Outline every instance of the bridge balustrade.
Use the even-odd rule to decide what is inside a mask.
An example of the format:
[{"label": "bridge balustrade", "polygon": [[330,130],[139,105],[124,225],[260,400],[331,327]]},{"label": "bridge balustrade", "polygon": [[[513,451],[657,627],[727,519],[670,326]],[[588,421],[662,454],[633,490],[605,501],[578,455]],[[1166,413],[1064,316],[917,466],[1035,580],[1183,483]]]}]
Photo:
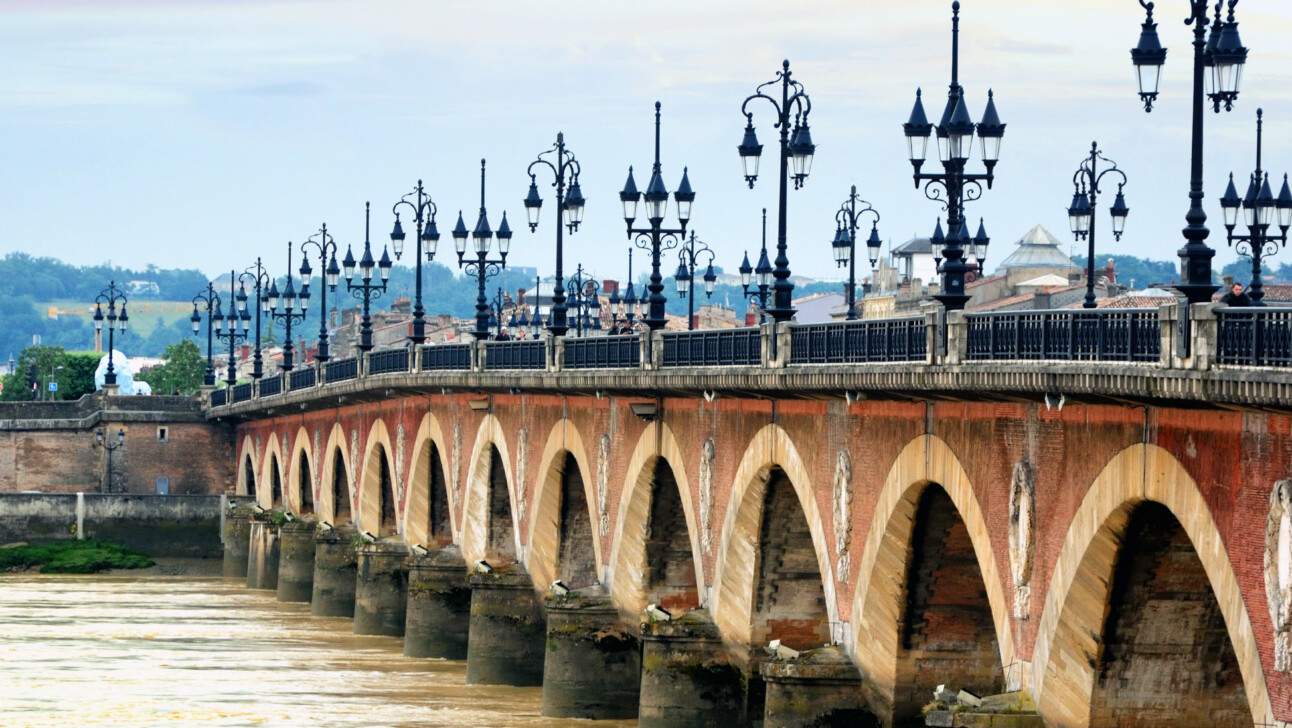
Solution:
[{"label": "bridge balustrade", "polygon": [[373,375],[391,373],[408,373],[410,361],[408,348],[400,348],[390,349],[370,352],[368,356],[368,373]]},{"label": "bridge balustrade", "polygon": [[242,383],[234,386],[232,390],[232,403],[238,403],[250,400],[252,397],[252,385],[249,383]]},{"label": "bridge balustrade", "polygon": [[996,312],[965,315],[967,332],[966,355],[969,360],[982,361],[1037,360],[1143,362],[1158,363],[1161,351],[1161,328],[1157,309],[1074,309],[1070,310]]},{"label": "bridge balustrade", "polygon": [[580,338],[568,338],[563,341],[563,352],[562,369],[623,368],[636,368],[641,366],[641,339],[636,335],[615,335]]},{"label": "bridge balustrade", "polygon": [[662,367],[675,367],[730,366],[757,366],[762,364],[762,340],[761,329],[752,327],[734,329],[679,332],[666,332],[662,334],[663,348]]},{"label": "bridge balustrade", "polygon": [[215,407],[222,406],[227,403],[228,389],[218,389],[211,392],[210,402],[210,406]]},{"label": "bridge balustrade", "polygon": [[289,380],[290,389],[295,390],[313,387],[316,383],[316,370],[312,365],[294,370],[290,373]]},{"label": "bridge balustrade", "polygon": [[439,344],[424,346],[421,351],[421,371],[437,371],[454,370],[464,371],[472,369],[471,356],[472,348],[470,344],[464,343],[456,344]]},{"label": "bridge balustrade", "polygon": [[259,391],[259,396],[264,397],[277,395],[282,393],[282,374],[271,376],[266,376],[260,380]]},{"label": "bridge balustrade", "polygon": [[546,342],[540,338],[529,340],[503,341],[490,341],[484,343],[484,369],[489,370],[542,370],[547,368],[546,353]]},{"label": "bridge balustrade", "polygon": [[326,382],[331,383],[355,379],[358,377],[358,361],[354,358],[347,358],[343,359],[337,359],[330,361],[326,365]]},{"label": "bridge balustrade", "polygon": [[790,325],[790,365],[816,364],[907,362],[926,362],[928,325],[924,317],[907,317],[891,319],[864,320],[819,324]]},{"label": "bridge balustrade", "polygon": [[1257,308],[1229,308],[1217,309],[1217,363],[1227,365],[1278,367],[1292,367],[1292,309],[1261,307]]}]

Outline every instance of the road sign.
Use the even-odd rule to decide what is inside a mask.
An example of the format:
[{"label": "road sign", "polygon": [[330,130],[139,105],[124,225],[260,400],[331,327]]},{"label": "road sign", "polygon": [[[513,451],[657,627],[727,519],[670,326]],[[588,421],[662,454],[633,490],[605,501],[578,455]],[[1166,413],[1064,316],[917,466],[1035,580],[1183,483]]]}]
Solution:
[{"label": "road sign", "polygon": [[58,392],[58,382],[49,382],[48,387],[50,392]]}]

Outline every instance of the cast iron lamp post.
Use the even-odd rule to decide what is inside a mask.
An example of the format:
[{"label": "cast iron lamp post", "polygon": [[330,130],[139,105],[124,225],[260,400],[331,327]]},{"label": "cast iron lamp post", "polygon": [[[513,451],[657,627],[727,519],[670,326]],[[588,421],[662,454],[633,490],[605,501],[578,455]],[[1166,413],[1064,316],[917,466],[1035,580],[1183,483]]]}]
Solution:
[{"label": "cast iron lamp post", "polygon": [[[1252,262],[1252,275],[1248,290],[1253,306],[1263,306],[1262,259],[1276,254],[1281,246],[1286,244],[1289,227],[1292,227],[1292,193],[1285,173],[1282,189],[1277,199],[1273,196],[1267,172],[1262,170],[1263,110],[1257,109],[1257,142],[1256,169],[1249,179],[1249,185],[1245,198],[1238,197],[1231,172],[1227,191],[1220,201],[1223,210],[1228,244],[1236,249],[1239,255],[1250,258]],[[1244,213],[1244,224],[1248,231],[1246,235],[1234,235],[1240,206]],[[1268,232],[1277,218],[1280,234],[1272,235]]]},{"label": "cast iron lamp post", "polygon": [[[638,193],[631,165],[625,186],[620,194],[629,239],[638,247],[651,252],[651,274],[646,296],[647,314],[644,321],[651,330],[662,329],[666,323],[665,314],[666,298],[663,294],[663,278],[660,271],[661,251],[674,249],[684,239],[695,196],[690,184],[686,166],[678,188],[672,195],[677,204],[678,228],[663,228],[662,224],[667,212],[669,194],[662,180],[660,158],[660,116],[661,104],[657,101],[655,105],[655,135],[652,174],[645,194]],[[633,228],[639,199],[645,199],[649,228]]]},{"label": "cast iron lamp post", "polygon": [[236,288],[236,271],[230,270],[230,309],[227,317],[222,314],[217,299],[217,308],[214,316],[215,324],[215,336],[228,345],[228,363],[226,381],[229,387],[235,386],[237,380],[235,350],[237,344],[246,340],[249,328],[250,317],[245,307],[246,300],[245,291],[240,296]]},{"label": "cast iron lamp post", "polygon": [[[423,187],[423,182],[419,179],[415,188],[392,207],[396,219],[390,237],[396,260],[401,259],[406,236],[402,228],[399,215],[401,206],[408,206],[413,212],[415,220],[415,233],[417,244],[415,260],[415,291],[411,334],[408,339],[415,345],[425,344],[425,317],[422,292],[422,258],[424,246],[427,261],[433,260],[440,237],[435,221],[437,207]],[[415,201],[408,199],[414,197]]]},{"label": "cast iron lamp post", "polygon": [[[757,299],[757,306],[761,317],[767,314],[768,301],[771,291],[773,272],[767,253],[766,236],[766,208],[762,209],[762,246],[759,261],[756,268],[750,266],[747,251],[739,268],[744,296],[748,299]],[[750,291],[750,286],[756,275],[756,282],[754,290]]]},{"label": "cast iron lamp post", "polygon": [[311,236],[301,244],[302,262],[299,271],[303,300],[308,298],[307,291],[312,275],[307,249],[312,246],[318,250],[320,262],[324,267],[324,284],[321,289],[320,312],[320,323],[316,361],[325,362],[330,359],[328,324],[327,294],[329,289],[335,292],[340,273],[336,257],[337,246],[335,240],[328,232],[326,223],[323,223],[319,232]]},{"label": "cast iron lamp post", "polygon": [[[285,339],[282,362],[280,367],[281,371],[290,372],[294,367],[294,346],[292,338],[292,326],[305,320],[308,301],[310,295],[308,283],[302,285],[298,296],[291,273],[292,263],[292,245],[289,241],[286,283],[281,297],[277,288],[276,280],[271,282],[267,296],[271,323],[282,319],[285,326]],[[282,312],[278,311],[280,299],[283,307]]]},{"label": "cast iron lamp post", "polygon": [[[558,133],[555,147],[540,154],[526,169],[531,178],[531,184],[524,204],[531,233],[536,231],[539,221],[542,203],[536,184],[535,167],[545,166],[553,172],[558,216],[556,231],[556,260],[551,309],[548,318],[548,329],[552,336],[563,336],[568,328],[566,300],[563,276],[563,226],[568,226],[570,234],[576,232],[583,218],[585,203],[579,184],[580,165],[573,153],[566,148],[562,132]],[[500,250],[504,261],[507,252],[500,237]],[[548,155],[553,155],[551,160],[544,158]],[[482,191],[482,221],[483,217],[483,195]],[[459,248],[459,261],[463,253]]]},{"label": "cast iron lamp post", "polygon": [[630,246],[628,250],[628,272],[627,283],[624,296],[620,298],[618,286],[612,293],[609,299],[612,326],[617,328],[622,325],[631,330],[634,321],[640,314],[640,302],[635,292],[633,280],[632,268],[634,253],[634,248]]},{"label": "cast iron lamp post", "polygon": [[[758,142],[752,122],[753,114],[748,110],[749,102],[760,97],[771,103],[777,114],[776,128],[780,128],[780,147],[777,254],[772,275],[775,280],[771,285],[772,308],[762,307],[777,322],[790,320],[795,311],[792,303],[793,285],[789,278],[791,274],[787,253],[787,197],[791,168],[795,190],[799,189],[805,182],[811,170],[815,150],[807,120],[811,110],[811,101],[801,83],[792,80],[787,59],[775,79],[757,86],[755,93],[743,101],[741,109],[747,120],[743,139],[738,149],[743,165],[745,179],[752,190],[758,173],[762,145]],[[762,88],[780,83],[781,88],[780,101],[764,93]],[[791,116],[793,121],[793,132],[791,137]]]},{"label": "cast iron lamp post", "polygon": [[599,298],[601,287],[597,281],[585,275],[581,263],[576,267],[576,272],[567,283],[568,300],[572,301],[575,311],[575,326],[577,335],[582,336],[591,331],[601,330],[601,307]]},{"label": "cast iron lamp post", "polygon": [[[349,245],[342,264],[346,280],[347,288],[354,298],[362,301],[362,312],[359,349],[362,352],[370,351],[373,347],[370,307],[372,300],[377,299],[386,292],[392,265],[387,249],[383,248],[383,253],[380,260],[375,262],[371,252],[370,235],[370,203],[365,203],[365,238],[363,254],[358,264],[360,279],[359,283],[354,282],[356,263]],[[379,283],[373,283],[374,268],[379,270]]]},{"label": "cast iron lamp post", "polygon": [[[104,377],[105,388],[115,386],[117,381],[114,365],[114,332],[119,329],[123,334],[127,330],[128,320],[128,315],[126,307],[128,300],[124,293],[116,288],[114,281],[110,281],[110,285],[97,296],[95,302],[95,312],[93,317],[95,330],[101,334],[106,317],[109,336],[108,349],[109,353],[108,362]],[[105,304],[109,308],[105,317],[102,309]],[[120,314],[117,313],[117,302],[120,302]]]},{"label": "cast iron lamp post", "polygon": [[[485,160],[481,159],[481,201],[478,220],[471,236],[476,260],[465,260],[468,233],[460,210],[458,223],[452,232],[459,265],[467,274],[476,276],[478,289],[476,308],[476,325],[474,333],[477,339],[483,340],[489,337],[489,306],[485,291],[486,279],[496,276],[505,267],[512,234],[505,211],[497,233],[493,232],[488,222],[485,204]],[[498,242],[499,258],[493,259],[488,258],[495,236]],[[563,334],[566,329],[563,321],[558,335],[556,324],[549,327],[555,336]],[[536,188],[531,184],[531,196],[536,196]],[[554,304],[552,317],[556,316]],[[558,294],[554,288],[554,299]],[[562,309],[561,318],[565,315]],[[558,274],[558,288],[560,279]]]},{"label": "cast iron lamp post", "polygon": [[679,266],[675,276],[676,287],[680,297],[685,296],[688,300],[688,330],[694,330],[694,281],[700,255],[708,255],[707,268],[702,278],[706,297],[711,299],[716,281],[716,274],[713,268],[714,254],[707,244],[697,239],[693,230],[688,240],[684,240],[679,250]]},{"label": "cast iron lamp post", "polygon": [[[1087,263],[1087,288],[1082,308],[1096,308],[1094,269],[1096,226],[1094,218],[1101,181],[1106,174],[1116,174],[1121,178],[1114,203],[1110,210],[1114,239],[1120,242],[1129,210],[1126,206],[1123,189],[1128,180],[1126,176],[1113,161],[1106,158],[1096,143],[1092,142],[1090,155],[1082,161],[1073,177],[1074,195],[1068,213],[1071,231],[1077,241],[1088,240]],[[1100,160],[1109,165],[1105,170],[1099,171]]]},{"label": "cast iron lamp post", "polygon": [[[1238,95],[1247,49],[1242,46],[1233,12],[1238,0],[1230,0],[1228,18],[1224,23],[1220,18],[1221,3],[1217,2],[1209,41],[1207,31],[1207,0],[1189,0],[1190,16],[1184,21],[1194,27],[1194,50],[1192,86],[1192,141],[1191,145],[1190,206],[1186,216],[1187,225],[1182,232],[1187,243],[1177,252],[1181,260],[1184,281],[1175,286],[1190,303],[1208,302],[1218,287],[1213,284],[1211,262],[1216,252],[1205,243],[1209,235],[1203,203],[1203,119],[1204,93],[1218,113],[1221,105],[1230,111]],[[1161,46],[1152,14],[1155,3],[1139,0],[1147,13],[1138,45],[1131,53],[1137,76],[1140,97],[1144,102],[1146,112],[1150,112],[1158,94],[1159,82],[1167,51]]]},{"label": "cast iron lamp post", "polygon": [[848,266],[849,272],[846,294],[847,310],[846,320],[856,320],[857,316],[855,299],[856,283],[855,277],[856,255],[856,236],[858,228],[867,214],[873,215],[872,229],[866,243],[868,256],[873,270],[877,264],[882,245],[877,229],[880,215],[869,202],[859,199],[855,185],[852,185],[850,194],[836,214],[837,230],[831,247],[838,267]]},{"label": "cast iron lamp post", "polygon": [[[939,267],[942,278],[940,293],[934,297],[949,310],[963,309],[970,296],[965,293],[965,275],[973,270],[964,260],[966,244],[970,244],[964,214],[964,204],[981,198],[983,181],[991,189],[1005,127],[1000,121],[994,103],[993,93],[989,90],[987,105],[981,121],[975,125],[964,102],[964,88],[959,84],[958,43],[960,2],[952,2],[952,71],[946,107],[936,130],[939,159],[943,167],[943,173],[920,173],[926,157],[929,136],[935,129],[925,114],[919,89],[911,115],[904,128],[916,188],[923,187],[926,198],[942,204],[947,213],[947,230],[941,254],[944,261]],[[975,128],[980,140],[985,173],[967,173],[965,169],[972,152]]]},{"label": "cast iron lamp post", "polygon": [[97,428],[95,434],[95,445],[104,449],[107,454],[107,462],[106,479],[104,485],[104,492],[109,493],[114,492],[114,481],[113,456],[114,452],[124,446],[125,438],[124,428],[119,428],[114,445],[110,437],[106,437],[102,428]]},{"label": "cast iron lamp post", "polygon": [[[200,332],[202,318],[199,312],[199,303],[204,304],[207,322],[207,344],[206,367],[203,382],[204,386],[214,386],[216,382],[213,359],[214,319],[216,310],[220,303],[219,296],[215,292],[212,283],[208,282],[204,292],[200,291],[192,300],[193,309],[190,319],[193,335],[197,336]],[[224,319],[221,312],[220,319]]]},{"label": "cast iron lamp post", "polygon": [[243,315],[248,317],[248,298],[245,288],[245,281],[252,280],[255,304],[255,330],[252,378],[258,380],[263,376],[263,361],[261,349],[261,316],[269,312],[267,293],[268,282],[268,273],[264,270],[261,258],[257,257],[255,264],[239,275],[240,286],[237,301]]}]

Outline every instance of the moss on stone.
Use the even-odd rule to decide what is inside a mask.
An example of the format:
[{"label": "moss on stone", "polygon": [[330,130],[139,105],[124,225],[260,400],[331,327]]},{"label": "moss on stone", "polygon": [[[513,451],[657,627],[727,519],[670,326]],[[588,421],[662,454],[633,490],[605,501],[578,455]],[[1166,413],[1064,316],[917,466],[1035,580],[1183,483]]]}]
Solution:
[{"label": "moss on stone", "polygon": [[88,574],[116,568],[125,569],[138,569],[152,567],[155,563],[145,555],[114,543],[92,540],[78,541],[61,541],[0,549],[0,571],[26,570],[36,566],[40,566],[40,573],[55,574]]}]

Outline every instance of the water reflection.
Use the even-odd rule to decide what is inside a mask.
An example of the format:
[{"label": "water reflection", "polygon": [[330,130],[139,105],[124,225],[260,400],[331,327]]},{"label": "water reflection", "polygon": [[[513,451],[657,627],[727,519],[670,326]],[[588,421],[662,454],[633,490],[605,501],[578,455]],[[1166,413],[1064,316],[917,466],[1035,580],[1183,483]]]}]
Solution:
[{"label": "water reflection", "polygon": [[234,582],[219,579],[37,576],[21,575],[0,579],[0,715],[7,724],[27,728],[105,726],[289,726],[410,728],[416,726],[632,726],[636,721],[587,722],[539,718],[540,689],[465,686],[465,663],[404,658],[399,638],[353,636],[349,620],[312,618],[307,605],[277,603],[271,592],[249,591]]}]

